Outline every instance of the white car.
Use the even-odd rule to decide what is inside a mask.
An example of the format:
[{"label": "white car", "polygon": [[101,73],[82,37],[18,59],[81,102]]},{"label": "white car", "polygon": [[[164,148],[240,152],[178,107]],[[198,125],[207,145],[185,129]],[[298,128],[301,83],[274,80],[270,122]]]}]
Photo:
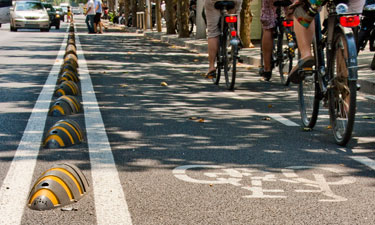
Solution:
[{"label": "white car", "polygon": [[40,1],[30,1],[24,0],[26,1],[16,1],[14,6],[10,13],[10,31],[17,31],[17,29],[39,29],[42,31],[49,31],[49,17],[48,13]]}]

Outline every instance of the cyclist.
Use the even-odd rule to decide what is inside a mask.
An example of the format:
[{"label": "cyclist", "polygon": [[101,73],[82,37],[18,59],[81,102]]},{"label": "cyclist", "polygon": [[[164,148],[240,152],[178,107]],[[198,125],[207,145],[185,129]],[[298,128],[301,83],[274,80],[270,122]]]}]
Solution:
[{"label": "cyclist", "polygon": [[[303,79],[298,72],[299,69],[313,66],[314,63],[314,59],[311,53],[311,49],[310,49],[315,29],[314,16],[318,13],[321,8],[322,0],[297,0],[294,4],[289,7],[293,11],[294,17],[294,33],[295,31],[299,51],[301,54],[301,58],[296,66],[293,67],[289,74],[290,81],[297,84],[301,82]],[[362,13],[363,7],[366,0],[350,0],[348,1],[336,1],[339,2],[348,2],[349,12],[358,13]]]},{"label": "cyclist", "polygon": [[[207,26],[208,48],[208,53],[209,67],[208,71],[206,75],[206,78],[211,79],[216,77],[215,59],[218,51],[219,41],[220,30],[218,26],[220,18],[220,11],[215,8],[214,5],[217,2],[222,0],[205,0],[205,12],[207,20]],[[234,9],[230,11],[230,13],[234,13],[239,15],[241,11],[242,1],[243,0],[231,0],[236,3],[235,4],[235,8]]]},{"label": "cyclist", "polygon": [[[273,5],[276,0],[263,0],[262,3],[261,14],[260,19],[262,26],[262,46],[263,60],[264,70],[262,74],[261,73],[263,81],[268,81],[271,79],[272,73],[271,58],[273,46],[273,36],[274,28],[276,25],[276,7]],[[290,0],[285,0],[288,1]]]}]

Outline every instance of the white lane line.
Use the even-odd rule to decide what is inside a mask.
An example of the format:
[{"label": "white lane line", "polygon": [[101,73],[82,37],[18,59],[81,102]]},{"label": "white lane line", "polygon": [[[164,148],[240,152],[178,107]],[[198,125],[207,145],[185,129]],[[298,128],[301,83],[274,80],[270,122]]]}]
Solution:
[{"label": "white lane line", "polygon": [[54,64],[50,73],[33,109],[22,137],[5,179],[0,189],[0,210],[1,214],[0,219],[0,224],[21,224],[21,221],[25,205],[26,205],[33,174],[42,140],[46,120],[49,108],[55,87],[59,71],[63,60],[67,39],[67,34],[66,34],[63,41]]},{"label": "white lane line", "polygon": [[363,156],[350,156],[350,158],[354,160],[367,166],[373,170],[375,170],[375,161],[367,157]]},{"label": "white lane line", "polygon": [[292,121],[278,114],[268,114],[268,116],[281,123],[287,126],[301,126],[299,125],[296,123],[295,123]]},{"label": "white lane line", "polygon": [[131,217],[116,167],[102,118],[97,101],[90,76],[86,61],[80,44],[78,35],[76,35],[76,43],[79,62],[79,71],[81,83],[83,105],[84,107],[84,113],[91,166],[91,174],[92,174],[95,203],[97,222],[98,225],[106,224],[111,225],[119,224],[120,225],[128,225],[132,224]]}]

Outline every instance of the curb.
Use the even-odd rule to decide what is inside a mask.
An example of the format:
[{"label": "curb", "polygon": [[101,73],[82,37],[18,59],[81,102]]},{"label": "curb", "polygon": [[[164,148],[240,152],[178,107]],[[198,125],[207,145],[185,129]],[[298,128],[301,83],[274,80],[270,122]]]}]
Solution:
[{"label": "curb", "polygon": [[[148,38],[157,39],[169,44],[187,48],[188,50],[199,53],[207,54],[207,43],[206,39],[184,38],[178,38],[178,35],[168,35],[164,33],[160,32],[150,31],[144,31],[144,37]],[[375,95],[375,76],[373,71],[369,67],[369,56],[372,60],[374,53],[367,50],[360,53],[358,59],[358,77],[359,75],[358,83],[361,87],[360,92],[367,93],[365,94]],[[240,56],[244,63],[257,67],[261,65],[260,56],[260,50],[259,46],[254,48],[242,49],[240,53]]]}]

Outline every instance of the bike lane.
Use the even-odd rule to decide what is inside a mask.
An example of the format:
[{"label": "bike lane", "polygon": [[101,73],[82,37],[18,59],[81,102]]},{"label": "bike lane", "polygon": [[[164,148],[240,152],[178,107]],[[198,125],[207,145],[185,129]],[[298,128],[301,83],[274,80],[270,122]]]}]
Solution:
[{"label": "bike lane", "polygon": [[295,104],[297,99],[295,90],[286,91],[278,86],[258,82],[258,78],[244,67],[240,70],[239,86],[235,92],[228,92],[223,85],[217,87],[200,76],[206,69],[206,56],[192,53],[174,46],[169,46],[157,41],[148,41],[135,34],[123,34],[85,36],[81,41],[118,172],[133,223],[138,224],[345,224],[371,224],[375,219],[372,211],[374,192],[373,187],[373,171],[349,158],[334,145],[329,129],[322,129],[318,132],[302,132],[298,126],[278,122],[275,118],[298,118],[299,114]]}]

